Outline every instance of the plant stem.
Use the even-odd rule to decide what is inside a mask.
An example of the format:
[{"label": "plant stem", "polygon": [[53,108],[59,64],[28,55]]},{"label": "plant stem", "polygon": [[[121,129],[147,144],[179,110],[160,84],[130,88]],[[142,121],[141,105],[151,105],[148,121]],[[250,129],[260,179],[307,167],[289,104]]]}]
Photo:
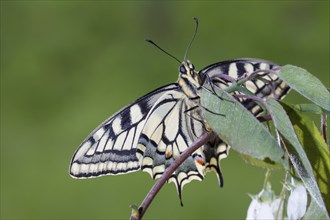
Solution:
[{"label": "plant stem", "polygon": [[327,116],[325,112],[323,112],[321,116],[321,129],[323,137],[326,143],[328,144],[327,135]]},{"label": "plant stem", "polygon": [[195,151],[214,137],[215,134],[212,132],[206,132],[200,137],[186,150],[168,167],[160,178],[154,185],[149,192],[138,209],[139,213],[138,215],[131,215],[130,219],[133,220],[141,220],[147,209],[155,197],[156,195],[164,184],[170,177],[175,170]]}]

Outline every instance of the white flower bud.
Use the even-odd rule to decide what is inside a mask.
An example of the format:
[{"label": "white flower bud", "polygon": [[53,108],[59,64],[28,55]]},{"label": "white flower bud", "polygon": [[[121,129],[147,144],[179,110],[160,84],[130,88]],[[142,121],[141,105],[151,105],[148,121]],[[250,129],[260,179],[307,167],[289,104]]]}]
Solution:
[{"label": "white flower bud", "polygon": [[251,203],[248,209],[247,215],[246,219],[251,220],[259,220],[274,219],[274,217],[271,206],[269,202],[262,202],[257,200],[259,199],[255,198],[254,198]]},{"label": "white flower bud", "polygon": [[301,219],[304,215],[306,213],[307,201],[307,193],[305,187],[302,185],[298,185],[297,187],[292,190],[290,195],[288,199],[287,211],[288,219],[291,220]]}]

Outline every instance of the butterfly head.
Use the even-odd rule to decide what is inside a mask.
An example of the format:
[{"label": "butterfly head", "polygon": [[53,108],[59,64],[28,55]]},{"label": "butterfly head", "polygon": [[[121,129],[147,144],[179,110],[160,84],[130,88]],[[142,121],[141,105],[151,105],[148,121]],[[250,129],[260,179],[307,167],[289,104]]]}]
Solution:
[{"label": "butterfly head", "polygon": [[179,70],[180,73],[178,83],[182,86],[180,87],[184,88],[188,86],[191,90],[192,88],[196,89],[200,87],[201,81],[198,72],[196,72],[194,65],[188,60],[186,60],[182,62],[180,67]]}]

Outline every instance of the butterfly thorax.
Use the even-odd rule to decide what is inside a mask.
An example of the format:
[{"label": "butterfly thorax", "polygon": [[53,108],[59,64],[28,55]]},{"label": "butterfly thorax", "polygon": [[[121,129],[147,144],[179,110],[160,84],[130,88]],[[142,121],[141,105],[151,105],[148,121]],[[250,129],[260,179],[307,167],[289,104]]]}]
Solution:
[{"label": "butterfly thorax", "polygon": [[177,81],[180,86],[182,90],[188,98],[192,98],[193,99],[197,97],[198,97],[197,92],[198,88],[200,88],[201,84],[201,80],[199,76],[198,72],[196,72],[193,65],[190,61],[187,60],[182,62],[182,64],[179,69],[179,77],[178,81]]}]

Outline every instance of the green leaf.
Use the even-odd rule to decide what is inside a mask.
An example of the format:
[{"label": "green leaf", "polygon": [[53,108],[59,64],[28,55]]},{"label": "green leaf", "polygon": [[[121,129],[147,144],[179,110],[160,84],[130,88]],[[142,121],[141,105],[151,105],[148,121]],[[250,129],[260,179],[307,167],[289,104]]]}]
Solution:
[{"label": "green leaf", "polygon": [[312,167],[304,150],[297,137],[293,127],[288,116],[282,106],[278,102],[273,99],[267,99],[267,108],[271,115],[274,123],[275,127],[285,139],[288,143],[287,148],[290,160],[299,176],[312,197],[316,200],[315,201],[324,213],[327,213],[326,207],[321,195],[320,191],[313,173]]},{"label": "green leaf", "polygon": [[323,212],[322,211],[313,198],[312,198],[309,206],[303,218],[304,219],[322,220],[329,219],[329,216],[327,215]]},{"label": "green leaf", "polygon": [[[242,154],[261,160],[274,168],[278,168],[279,164],[288,169],[288,161],[285,157],[285,152],[278,144],[275,138],[270,133],[263,124],[262,124],[247,110],[237,101],[230,95],[227,92],[223,91],[218,92],[222,99],[215,95],[207,89],[203,88],[201,92],[201,105],[205,108],[203,111],[204,117],[209,125],[219,136],[222,140],[228,144],[235,150]],[[214,113],[224,114],[223,116]]]},{"label": "green leaf", "polygon": [[253,157],[246,155],[247,154],[238,153],[239,156],[246,162],[254,166],[260,167],[268,169],[283,169],[283,166],[281,164],[277,163],[270,163],[270,162],[266,160],[267,161],[257,159]]},{"label": "green leaf", "polygon": [[309,112],[315,114],[323,114],[323,112],[327,112],[325,113],[329,114],[329,112],[325,111],[319,106],[315,104],[296,104],[295,103],[294,108],[302,112]]},{"label": "green leaf", "polygon": [[278,73],[279,77],[283,80],[293,89],[311,101],[320,106],[325,110],[330,111],[330,94],[326,87],[322,83],[320,80],[311,74],[307,70],[291,65],[284,65]]},{"label": "green leaf", "polygon": [[312,166],[315,177],[325,203],[328,208],[328,212],[330,212],[330,191],[329,187],[330,183],[330,155],[329,148],[325,142],[319,130],[312,120],[305,114],[301,113],[296,109],[296,105],[291,106],[288,104],[283,104],[283,106],[291,120],[296,133],[298,137],[300,142],[303,146],[309,160]]}]

